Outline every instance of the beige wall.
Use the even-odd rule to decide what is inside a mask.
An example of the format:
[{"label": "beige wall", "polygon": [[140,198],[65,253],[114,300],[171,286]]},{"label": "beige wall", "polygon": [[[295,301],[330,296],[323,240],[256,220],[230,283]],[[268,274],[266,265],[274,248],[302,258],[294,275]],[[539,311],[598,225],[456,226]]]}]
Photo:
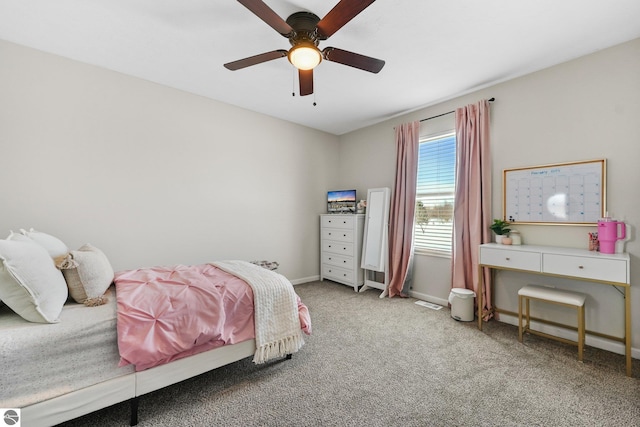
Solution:
[{"label": "beige wall", "polygon": [[88,242],[104,250],[116,270],[156,265],[191,264],[223,259],[270,259],[281,263],[280,271],[296,283],[318,277],[319,259],[318,214],[326,211],[326,190],[334,185],[338,167],[338,137],[131,77],[0,41],[0,152],[3,160],[0,169],[0,233],[8,234],[10,230],[32,227],[58,236],[74,249]]},{"label": "beige wall", "polygon": [[[640,40],[639,39],[550,68],[506,82],[345,135],[340,138],[341,180],[345,183],[356,183],[359,191],[366,193],[366,187],[393,186],[394,161],[393,127],[400,123],[435,116],[481,99],[495,97],[491,110],[493,197],[493,217],[502,217],[502,171],[509,168],[605,158],[608,166],[607,193],[608,210],[615,218],[625,220],[634,227],[633,237],[626,247],[631,256],[633,331],[634,358],[640,358],[640,292],[636,289],[640,280],[640,244],[635,231],[640,225],[640,166],[640,128],[637,124],[640,110]],[[587,303],[596,308],[588,310],[587,327],[603,333],[618,334],[622,332],[622,297],[614,288],[582,282],[567,281],[557,284],[569,288],[578,288],[590,295]],[[417,255],[413,288],[414,296],[445,304],[450,288],[450,259]],[[588,231],[596,231],[595,227],[549,226],[518,226],[525,243],[586,248]],[[539,276],[498,273],[496,303],[501,308],[517,311],[516,289],[526,283],[539,283],[548,279]],[[620,344],[591,339],[591,344],[621,352]],[[510,318],[503,316],[503,320],[513,322]],[[551,316],[564,317],[559,312]]]}]

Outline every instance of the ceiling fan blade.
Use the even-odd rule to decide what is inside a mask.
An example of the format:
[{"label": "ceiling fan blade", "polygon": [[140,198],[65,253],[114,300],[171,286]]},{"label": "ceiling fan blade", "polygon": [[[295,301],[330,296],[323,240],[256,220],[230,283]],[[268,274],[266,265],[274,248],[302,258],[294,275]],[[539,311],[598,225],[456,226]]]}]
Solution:
[{"label": "ceiling fan blade", "polygon": [[228,63],[224,64],[224,67],[228,69],[233,71],[272,60],[284,57],[286,57],[288,53],[286,50],[276,50],[274,51],[268,52],[246,58]]},{"label": "ceiling fan blade", "polygon": [[299,70],[300,95],[300,96],[304,96],[309,95],[313,93],[313,69],[308,70]]},{"label": "ceiling fan blade", "polygon": [[293,31],[292,27],[288,24],[267,5],[262,0],[238,0],[238,1],[262,20],[278,32],[284,36],[288,36]]},{"label": "ceiling fan blade", "polygon": [[348,22],[360,13],[376,0],[342,0],[318,22],[317,27],[319,31],[325,38],[329,37],[341,28]]},{"label": "ceiling fan blade", "polygon": [[324,59],[333,62],[339,63],[373,73],[377,73],[385,66],[385,61],[355,53],[332,47],[327,47],[322,51]]}]

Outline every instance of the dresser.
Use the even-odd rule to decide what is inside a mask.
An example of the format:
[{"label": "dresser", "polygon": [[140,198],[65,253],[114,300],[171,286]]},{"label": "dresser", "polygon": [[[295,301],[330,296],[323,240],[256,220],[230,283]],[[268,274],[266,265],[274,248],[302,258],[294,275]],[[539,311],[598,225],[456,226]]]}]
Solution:
[{"label": "dresser", "polygon": [[592,282],[622,288],[624,299],[625,336],[621,338],[613,337],[607,337],[624,343],[625,349],[627,375],[631,377],[631,335],[630,258],[628,254],[608,254],[580,249],[528,245],[516,246],[511,246],[492,243],[480,245],[479,254],[478,327],[482,330],[483,286],[482,268],[518,271]]},{"label": "dresser", "polygon": [[320,280],[327,279],[353,287],[357,293],[358,287],[364,283],[364,271],[360,268],[362,252],[362,242],[365,218],[365,214],[326,214],[320,215],[321,249],[321,267]]}]

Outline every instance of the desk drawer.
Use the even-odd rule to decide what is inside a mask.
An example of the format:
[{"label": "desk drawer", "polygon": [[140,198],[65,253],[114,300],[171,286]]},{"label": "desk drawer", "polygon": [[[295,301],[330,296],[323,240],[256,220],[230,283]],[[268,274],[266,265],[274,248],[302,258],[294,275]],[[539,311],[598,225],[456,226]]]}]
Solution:
[{"label": "desk drawer", "polygon": [[352,230],[342,229],[331,229],[323,228],[322,235],[323,239],[344,242],[354,242],[354,234]]},{"label": "desk drawer", "polygon": [[515,269],[539,272],[541,271],[541,260],[540,253],[534,252],[519,251],[506,249],[492,248],[488,248],[482,247],[480,253],[480,263],[497,267],[511,268]]},{"label": "desk drawer", "polygon": [[628,283],[627,276],[627,265],[625,260],[605,259],[553,254],[543,254],[543,272],[545,273],[605,281],[624,283]]}]

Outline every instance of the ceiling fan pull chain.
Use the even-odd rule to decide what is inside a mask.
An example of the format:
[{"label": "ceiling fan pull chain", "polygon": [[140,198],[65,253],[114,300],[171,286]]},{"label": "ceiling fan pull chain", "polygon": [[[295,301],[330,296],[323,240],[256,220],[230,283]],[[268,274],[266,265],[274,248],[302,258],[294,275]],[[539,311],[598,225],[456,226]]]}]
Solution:
[{"label": "ceiling fan pull chain", "polygon": [[295,97],[296,78],[296,68],[294,67],[292,67],[292,96]]}]

